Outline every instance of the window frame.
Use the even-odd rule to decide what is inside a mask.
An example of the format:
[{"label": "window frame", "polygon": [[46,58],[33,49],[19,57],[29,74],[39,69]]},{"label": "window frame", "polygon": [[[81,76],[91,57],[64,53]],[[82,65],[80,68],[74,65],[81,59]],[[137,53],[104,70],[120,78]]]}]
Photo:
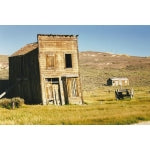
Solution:
[{"label": "window frame", "polygon": [[[55,54],[46,54],[46,65],[46,69],[51,69],[55,68],[55,56],[56,58]],[[53,66],[49,66],[47,62],[49,61],[47,59],[51,59],[47,57],[53,57]]]},{"label": "window frame", "polygon": [[[65,63],[65,69],[72,69],[73,67],[73,60],[72,53],[65,53],[64,57]],[[71,63],[70,67],[67,67],[67,63],[66,59],[67,61],[66,56],[68,55],[72,56],[70,57],[71,59],[70,63],[71,61]]]}]

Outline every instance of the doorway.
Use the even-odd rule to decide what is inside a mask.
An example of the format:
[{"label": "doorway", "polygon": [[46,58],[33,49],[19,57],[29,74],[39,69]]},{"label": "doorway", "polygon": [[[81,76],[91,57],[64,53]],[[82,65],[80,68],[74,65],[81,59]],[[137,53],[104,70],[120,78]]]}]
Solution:
[{"label": "doorway", "polygon": [[61,105],[60,93],[59,82],[59,78],[45,78],[45,88],[46,98],[47,104]]}]

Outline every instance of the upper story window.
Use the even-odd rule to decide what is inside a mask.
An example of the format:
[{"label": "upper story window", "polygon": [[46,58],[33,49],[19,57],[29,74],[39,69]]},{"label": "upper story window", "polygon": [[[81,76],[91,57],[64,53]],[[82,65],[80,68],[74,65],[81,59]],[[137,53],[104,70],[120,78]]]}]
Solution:
[{"label": "upper story window", "polygon": [[53,54],[50,54],[46,55],[46,68],[48,69],[56,67],[55,66],[55,55]]},{"label": "upper story window", "polygon": [[70,54],[65,54],[65,67],[68,68],[72,68],[72,55]]}]

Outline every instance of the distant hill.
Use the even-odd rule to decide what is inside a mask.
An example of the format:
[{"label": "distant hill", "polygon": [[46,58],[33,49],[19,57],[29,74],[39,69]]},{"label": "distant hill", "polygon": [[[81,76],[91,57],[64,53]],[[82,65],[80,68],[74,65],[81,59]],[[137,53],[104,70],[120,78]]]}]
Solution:
[{"label": "distant hill", "polygon": [[100,52],[87,51],[85,52],[80,52],[79,58],[80,64],[80,70],[81,74],[82,86],[84,90],[91,90],[91,89],[103,87],[106,83],[108,78],[113,77],[125,77],[129,78],[130,85],[131,87],[138,86],[150,86],[150,57],[138,57],[125,55],[121,55],[108,53]]},{"label": "distant hill", "polygon": [[[99,69],[113,69],[111,68],[117,69],[121,69],[126,68],[130,69],[137,68],[139,69],[144,68],[149,68],[150,66],[150,57],[142,57],[130,56],[123,54],[121,55],[108,53],[102,52],[84,51],[86,52],[80,52],[79,55],[80,66],[85,66],[94,68]],[[8,67],[8,55],[0,55],[0,68],[7,69]]]},{"label": "distant hill", "polygon": [[80,65],[82,66],[86,66],[99,69],[121,69],[125,68],[127,69],[140,68],[141,70],[142,66],[144,68],[149,68],[150,66],[150,57],[139,57],[124,55],[113,54],[109,53],[99,52],[85,51],[87,52],[80,52]]},{"label": "distant hill", "polygon": [[[101,87],[105,85],[108,78],[113,77],[125,77],[129,78],[130,84],[130,86],[150,86],[150,57],[138,57],[125,55],[121,55],[108,53],[101,52],[85,51],[86,52],[81,52],[79,53],[80,71],[82,83],[82,86],[84,90],[88,90]],[[8,56],[6,55],[0,55],[0,77],[1,79],[6,78],[8,78]]]}]

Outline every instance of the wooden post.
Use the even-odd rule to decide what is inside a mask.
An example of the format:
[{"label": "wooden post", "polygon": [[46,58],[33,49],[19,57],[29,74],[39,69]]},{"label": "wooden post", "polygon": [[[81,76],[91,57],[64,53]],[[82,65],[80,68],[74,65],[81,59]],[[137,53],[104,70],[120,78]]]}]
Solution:
[{"label": "wooden post", "polygon": [[61,77],[59,77],[59,81],[60,91],[61,103],[63,105],[65,105],[64,93],[62,79],[61,81]]},{"label": "wooden post", "polygon": [[0,98],[1,98],[6,95],[6,92],[2,92],[4,93],[0,94]]},{"label": "wooden post", "polygon": [[16,108],[15,107],[15,103],[12,99],[12,109]]},{"label": "wooden post", "polygon": [[47,105],[48,103],[46,99],[46,95],[45,88],[46,90],[45,83],[45,77],[42,75],[40,75],[40,81],[41,91],[42,101],[43,105]]}]

